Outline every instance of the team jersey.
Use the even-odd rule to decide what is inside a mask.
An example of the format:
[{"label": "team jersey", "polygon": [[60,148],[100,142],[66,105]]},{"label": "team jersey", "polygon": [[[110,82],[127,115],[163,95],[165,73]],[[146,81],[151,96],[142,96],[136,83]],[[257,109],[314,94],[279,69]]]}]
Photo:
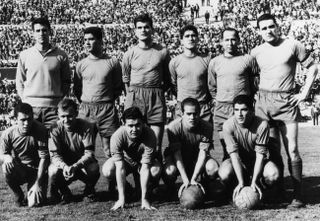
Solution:
[{"label": "team jersey", "polygon": [[57,167],[63,169],[64,166],[70,166],[74,164],[80,167],[83,167],[89,163],[95,160],[94,156],[95,144],[95,139],[94,126],[86,120],[80,119],[75,119],[75,125],[73,131],[67,131],[61,121],[59,121],[51,127],[49,142],[49,149],[52,163]]},{"label": "team jersey", "polygon": [[125,126],[122,126],[112,135],[110,143],[111,154],[113,157],[114,161],[121,161],[123,160],[133,167],[137,167],[141,164],[151,164],[153,156],[156,146],[156,137],[152,129],[146,126],[143,127],[141,136],[137,140],[133,140],[129,137],[127,132]]},{"label": "team jersey", "polygon": [[177,92],[177,100],[182,101],[186,98],[191,97],[198,100],[200,102],[207,102],[209,99],[209,93],[207,83],[208,70],[208,66],[210,61],[210,56],[202,55],[197,55],[193,57],[189,57],[184,54],[180,54],[171,60],[169,64],[169,68],[171,76],[171,82],[174,88]]},{"label": "team jersey", "polygon": [[295,40],[289,39],[280,39],[278,45],[274,46],[268,43],[264,43],[251,51],[251,55],[256,58],[258,64],[260,69],[260,82],[259,89],[269,91],[286,92],[290,91],[294,89],[294,83],[296,67],[297,62],[301,62],[304,67],[310,67],[314,62],[314,60],[309,54],[301,43]]},{"label": "team jersey", "polygon": [[224,123],[223,128],[224,139],[226,144],[227,153],[231,154],[235,152],[238,152],[241,159],[243,163],[251,165],[255,162],[256,156],[256,152],[262,154],[266,156],[268,154],[268,150],[267,146],[269,139],[269,126],[267,122],[256,116],[254,116],[248,126],[243,126],[238,123],[234,115]]},{"label": "team jersey", "polygon": [[169,62],[170,58],[168,50],[157,44],[153,43],[151,47],[147,49],[142,49],[137,45],[128,50],[124,55],[122,62],[123,82],[128,83],[132,86],[145,87],[162,87],[166,88],[170,87],[170,75],[168,67]]},{"label": "team jersey", "polygon": [[244,54],[246,55],[242,55],[231,57],[225,57],[224,55],[220,55],[212,59],[210,62],[208,70],[208,87],[212,98],[213,98],[220,102],[232,102],[235,96],[242,94],[248,95],[252,95],[255,91],[254,78],[257,74],[257,66],[255,60],[252,56]]},{"label": "team jersey", "polygon": [[18,125],[14,125],[7,129],[2,133],[0,145],[0,154],[8,154],[12,156],[18,160],[22,163],[34,167],[38,167],[40,159],[44,159],[49,157],[48,148],[48,142],[47,129],[42,125],[38,122],[34,120],[32,123],[30,130],[30,133],[26,134],[22,133],[21,132]]},{"label": "team jersey", "polygon": [[183,163],[187,166],[194,165],[196,164],[198,158],[199,150],[203,150],[208,152],[210,148],[213,148],[212,135],[213,137],[213,126],[209,123],[201,119],[196,127],[192,129],[187,128],[184,124],[182,118],[177,118],[168,125],[167,130],[168,137],[169,143],[169,150],[173,152],[173,153],[179,150],[181,151]]},{"label": "team jersey", "polygon": [[111,58],[105,55],[103,58],[98,58],[96,59],[87,57],[77,63],[76,72],[74,79],[74,84],[75,94],[79,99],[81,96],[81,101],[90,103],[105,102],[112,102],[121,94],[122,88],[122,77],[121,68],[120,64],[116,58]]}]

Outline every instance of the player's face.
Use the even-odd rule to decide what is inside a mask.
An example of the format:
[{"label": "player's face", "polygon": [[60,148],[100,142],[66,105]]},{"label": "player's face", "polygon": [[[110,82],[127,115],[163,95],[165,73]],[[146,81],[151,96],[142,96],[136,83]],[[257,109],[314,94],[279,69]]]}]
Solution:
[{"label": "player's face", "polygon": [[31,114],[27,114],[19,112],[17,116],[17,124],[22,134],[25,134],[29,132],[31,128],[33,117],[33,115]]},{"label": "player's face", "polygon": [[225,53],[233,55],[237,52],[239,43],[240,42],[236,35],[236,32],[232,31],[225,31],[223,34],[223,38],[221,43]]},{"label": "player's face", "polygon": [[141,120],[139,119],[126,119],[125,121],[125,125],[126,131],[130,139],[133,140],[137,139],[142,134],[143,124]]},{"label": "player's face", "polygon": [[269,43],[275,42],[278,40],[279,36],[279,32],[277,24],[271,19],[269,20],[264,20],[259,22],[259,28],[260,34],[264,41],[268,42]]},{"label": "player's face", "polygon": [[89,53],[93,53],[99,51],[101,48],[101,44],[102,42],[94,37],[93,34],[89,33],[87,33],[86,35],[85,33],[84,40],[84,45],[86,49]]},{"label": "player's face", "polygon": [[151,39],[152,35],[152,29],[151,25],[147,22],[137,22],[136,24],[135,33],[138,39],[138,40],[142,41],[146,41]]},{"label": "player's face", "polygon": [[192,49],[196,48],[198,42],[198,38],[195,32],[191,30],[186,30],[188,31],[185,31],[183,36],[182,39],[182,44],[184,48],[188,49]]},{"label": "player's face", "polygon": [[200,114],[196,107],[191,105],[185,105],[184,107],[184,111],[182,116],[184,123],[187,127],[187,128],[191,128],[196,127],[200,119]]},{"label": "player's face", "polygon": [[251,113],[248,107],[244,104],[235,104],[234,109],[234,115],[237,121],[240,125],[245,125],[248,121],[251,115]]},{"label": "player's face", "polygon": [[63,123],[63,125],[67,131],[71,131],[75,122],[75,120],[77,116],[77,111],[72,107],[67,108],[69,109],[63,110],[59,108],[58,111],[59,120]]},{"label": "player's face", "polygon": [[34,24],[33,33],[34,38],[37,44],[43,44],[41,45],[49,44],[50,29],[46,26],[41,24]]}]

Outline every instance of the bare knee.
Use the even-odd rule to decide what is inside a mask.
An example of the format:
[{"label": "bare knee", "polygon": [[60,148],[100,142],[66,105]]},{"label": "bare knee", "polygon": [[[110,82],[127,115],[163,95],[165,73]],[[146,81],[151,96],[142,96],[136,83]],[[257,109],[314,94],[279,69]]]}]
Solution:
[{"label": "bare knee", "polygon": [[265,166],[263,172],[263,176],[265,181],[267,185],[271,185],[275,183],[279,180],[280,174],[279,170],[276,165],[272,162],[268,162]]},{"label": "bare knee", "polygon": [[227,183],[231,181],[234,175],[234,170],[231,161],[231,159],[225,159],[227,160],[223,161],[218,171],[218,174],[220,178],[223,183]]},{"label": "bare knee", "polygon": [[161,163],[157,160],[156,159],[150,169],[150,173],[152,178],[160,178],[161,172],[162,170]]},{"label": "bare knee", "polygon": [[205,165],[205,171],[207,176],[211,179],[215,179],[218,174],[219,169],[219,165],[217,161],[215,159],[211,158],[209,159],[208,159]]},{"label": "bare knee", "polygon": [[106,178],[111,178],[115,176],[115,171],[116,169],[114,161],[113,161],[112,158],[108,159],[103,165],[102,168],[102,172],[103,176],[108,177]]},{"label": "bare knee", "polygon": [[51,177],[56,176],[57,172],[58,174],[59,168],[52,164],[50,164],[48,168],[48,176]]}]

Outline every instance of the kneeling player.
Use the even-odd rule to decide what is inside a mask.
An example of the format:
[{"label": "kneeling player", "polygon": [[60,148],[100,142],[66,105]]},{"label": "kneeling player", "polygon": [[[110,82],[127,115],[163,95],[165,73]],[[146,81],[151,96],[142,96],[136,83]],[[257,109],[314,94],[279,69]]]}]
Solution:
[{"label": "kneeling player", "polygon": [[103,175],[110,179],[116,177],[119,199],[112,208],[113,211],[124,207],[126,199],[125,200],[126,175],[131,173],[136,174],[140,173],[141,197],[141,209],[154,209],[150,204],[146,197],[147,194],[148,184],[151,180],[159,180],[161,172],[161,167],[159,163],[153,159],[157,142],[156,137],[152,129],[151,129],[143,123],[143,116],[138,107],[130,107],[124,111],[123,118],[124,126],[120,127],[111,137],[111,152],[112,158],[108,159],[103,167]]},{"label": "kneeling player", "polygon": [[33,111],[31,106],[26,103],[20,103],[15,107],[14,114],[17,119],[17,124],[4,131],[1,138],[0,157],[1,162],[3,162],[2,167],[6,182],[14,194],[16,206],[24,206],[26,202],[25,197],[20,185],[27,183],[28,185],[28,194],[35,194],[35,198],[36,200],[34,205],[30,205],[30,201],[28,206],[37,206],[43,203],[46,198],[47,182],[47,175],[46,173],[49,162],[49,158],[47,142],[47,129],[37,121],[33,120]]},{"label": "kneeling player", "polygon": [[198,101],[192,98],[186,98],[181,103],[182,117],[175,120],[168,125],[167,131],[169,142],[169,147],[168,151],[172,154],[166,157],[166,164],[164,172],[165,174],[165,183],[173,185],[179,172],[183,183],[181,189],[189,185],[198,184],[200,175],[204,175],[208,178],[214,179],[217,174],[218,168],[217,162],[209,156],[209,152],[210,148],[213,148],[212,136],[213,132],[213,128],[211,124],[205,121],[200,118],[200,106]]},{"label": "kneeling player", "polygon": [[51,199],[57,202],[61,200],[61,203],[69,203],[72,199],[72,195],[68,185],[72,182],[79,179],[86,184],[84,191],[84,198],[89,201],[95,201],[95,186],[100,176],[98,163],[94,156],[95,146],[95,141],[94,126],[89,122],[80,118],[76,118],[78,114],[77,105],[72,99],[64,99],[58,103],[58,112],[59,120],[56,124],[52,126],[50,133],[49,145],[49,149],[51,157],[51,164],[48,170],[49,175],[50,191]]},{"label": "kneeling player", "polygon": [[235,173],[238,183],[233,192],[234,197],[238,194],[243,187],[249,185],[262,196],[261,187],[262,183],[269,187],[279,179],[279,171],[277,167],[273,162],[268,160],[269,151],[267,146],[269,137],[269,126],[267,122],[254,115],[253,108],[253,101],[246,95],[239,95],[233,100],[234,115],[225,122],[223,126],[223,133],[226,144],[227,151],[230,155],[230,159],[225,160],[219,169],[219,173],[221,180],[225,183],[229,183]]}]

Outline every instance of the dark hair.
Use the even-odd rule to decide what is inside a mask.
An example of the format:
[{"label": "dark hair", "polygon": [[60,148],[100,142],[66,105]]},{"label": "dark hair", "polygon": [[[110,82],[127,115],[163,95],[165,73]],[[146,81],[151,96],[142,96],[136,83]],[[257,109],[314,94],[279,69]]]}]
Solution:
[{"label": "dark hair", "polygon": [[235,104],[244,104],[246,105],[248,109],[253,110],[253,102],[252,98],[247,95],[240,95],[236,96],[233,100],[233,106],[235,106]]},{"label": "dark hair", "polygon": [[51,27],[49,21],[46,17],[39,17],[41,18],[37,18],[33,20],[31,24],[32,30],[34,30],[35,23],[36,24],[40,24],[44,26],[48,27],[49,30],[51,30]]},{"label": "dark hair", "polygon": [[181,109],[183,114],[184,112],[184,108],[186,105],[191,106],[197,107],[196,108],[197,112],[200,113],[200,106],[199,102],[196,99],[189,97],[185,99],[181,102]]},{"label": "dark hair", "polygon": [[276,20],[274,16],[270,14],[264,14],[260,16],[259,16],[257,20],[257,27],[260,28],[259,24],[261,21],[268,20],[273,20],[276,25],[277,25],[277,24]]},{"label": "dark hair", "polygon": [[77,111],[78,107],[77,103],[73,100],[69,98],[65,98],[59,102],[58,105],[58,109],[60,109],[64,111],[71,107],[76,111]]},{"label": "dark hair", "polygon": [[138,107],[133,106],[129,108],[128,108],[125,110],[124,111],[122,117],[123,122],[126,123],[124,122],[128,119],[139,119],[143,120],[144,118],[142,113]]},{"label": "dark hair", "polygon": [[149,23],[149,24],[153,30],[153,22],[151,17],[147,14],[140,14],[142,15],[138,15],[136,18],[135,16],[134,23],[135,28],[138,22]]},{"label": "dark hair", "polygon": [[17,117],[18,115],[18,113],[22,113],[33,116],[33,110],[31,105],[30,104],[21,102],[22,103],[19,103],[15,106],[14,111],[14,117]]},{"label": "dark hair", "polygon": [[84,30],[84,34],[91,34],[97,39],[101,41],[102,41],[103,36],[103,32],[102,28],[98,27],[89,27]]},{"label": "dark hair", "polygon": [[221,39],[223,39],[225,31],[226,32],[227,31],[234,32],[235,33],[235,37],[239,40],[240,40],[239,31],[233,28],[227,27],[229,28],[225,28],[221,33]]},{"label": "dark hair", "polygon": [[187,25],[183,27],[180,31],[180,38],[182,39],[185,32],[188,31],[193,31],[196,35],[198,38],[198,32],[197,28],[193,25]]}]

